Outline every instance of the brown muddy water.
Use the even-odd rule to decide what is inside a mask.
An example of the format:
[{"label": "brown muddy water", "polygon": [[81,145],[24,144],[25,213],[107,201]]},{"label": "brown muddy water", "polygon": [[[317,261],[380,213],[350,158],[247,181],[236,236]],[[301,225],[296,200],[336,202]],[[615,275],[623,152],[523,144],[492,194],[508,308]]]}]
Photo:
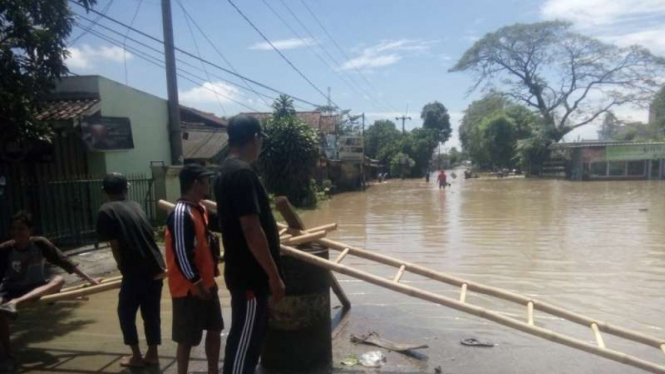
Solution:
[{"label": "brown muddy water", "polygon": [[[515,179],[467,180],[449,178],[453,186],[442,191],[422,180],[394,180],[373,186],[365,192],[341,194],[302,215],[308,227],[337,221],[339,229],[329,234],[334,239],[474,281],[488,284],[552,303],[594,318],[665,339],[665,182],[575,182]],[[642,371],[497,325],[492,322],[400,294],[343,275],[337,275],[354,305],[334,342],[335,373],[351,374],[363,369],[343,367],[340,362],[351,354],[359,355],[377,348],[348,343],[350,335],[374,331],[395,342],[429,344],[429,348],[411,356],[387,352],[386,366],[369,372],[392,373],[433,373],[439,365],[444,373],[468,374],[489,373],[638,374]],[[13,342],[24,373],[48,373],[113,374],[130,372],[118,366],[120,358],[126,353],[116,316],[117,292],[104,292],[84,302],[65,302],[25,311],[14,326]],[[166,286],[162,297],[162,361],[160,367],[137,372],[175,373],[175,346],[171,341],[171,303]],[[594,343],[591,330],[536,311],[535,324]],[[606,345],[665,366],[665,354],[651,347],[641,347],[604,334]],[[526,307],[471,293],[466,301],[526,321]],[[402,283],[458,299],[459,289],[405,273]],[[396,269],[349,257],[342,263],[392,279]],[[497,344],[493,349],[461,347],[460,340],[471,337]],[[201,346],[194,351],[191,370],[201,372],[206,366]],[[229,296],[220,290],[225,320],[230,321]]]},{"label": "brown muddy water", "polygon": [[[364,193],[350,193],[336,196],[315,211],[303,215],[309,226],[338,221],[339,229],[330,235],[337,240],[474,281],[502,288],[561,306],[592,318],[665,338],[665,183],[641,181],[629,182],[577,182],[522,179],[451,180],[453,186],[445,190],[423,180],[394,180],[373,186]],[[395,335],[396,331],[429,340],[471,336],[492,341],[504,347],[541,347],[546,350],[553,349],[554,356],[571,354],[574,359],[586,360],[587,354],[506,329],[491,322],[376,287],[341,275],[343,286],[350,294],[356,316],[361,313],[368,318],[351,329],[359,330],[385,327],[383,332]],[[536,311],[535,324],[562,332],[595,344],[591,330]],[[526,308],[478,294],[470,294],[466,301],[526,321]],[[664,353],[650,347],[638,348],[622,339],[604,336],[608,348],[619,349],[665,365]],[[401,282],[455,298],[459,298],[459,289],[412,275],[405,275]],[[395,274],[395,269],[347,257],[344,263],[390,278]],[[612,364],[597,372],[633,372],[629,368],[619,364]],[[578,372],[591,372],[603,359],[594,359]],[[541,351],[534,356],[532,352],[516,361],[529,361],[545,355]],[[551,371],[532,363],[533,372],[569,372],[578,370]]]}]

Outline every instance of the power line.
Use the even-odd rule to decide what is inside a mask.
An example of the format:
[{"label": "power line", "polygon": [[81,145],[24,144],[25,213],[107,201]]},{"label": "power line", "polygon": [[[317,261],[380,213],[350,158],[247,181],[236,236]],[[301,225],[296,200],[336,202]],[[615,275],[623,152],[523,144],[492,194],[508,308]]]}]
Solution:
[{"label": "power line", "polygon": [[[125,84],[128,85],[128,76],[127,61],[126,56],[125,49],[123,49],[123,58],[124,68],[125,80]],[[133,25],[138,15],[141,6],[143,2],[143,0],[139,0],[139,1],[134,14],[130,23],[130,26],[134,26]],[[125,46],[126,40],[128,35],[130,31],[128,28],[123,39],[123,46]]]},{"label": "power line", "polygon": [[[300,1],[316,22],[326,34],[335,46],[340,52],[347,60],[351,60],[350,58],[339,45],[328,31],[326,28],[315,14],[303,0]],[[374,86],[364,75],[358,68],[354,66],[353,68],[366,83],[376,92],[378,92]],[[391,108],[395,111],[399,111],[395,106],[385,99],[384,99],[387,104]]]},{"label": "power line", "polygon": [[[124,48],[121,42],[105,35],[95,30],[87,29],[88,33],[121,48],[126,49],[140,58],[162,69],[166,68],[159,59],[134,48],[125,46]],[[178,76],[204,89],[224,97],[233,102],[251,111],[259,111],[255,108],[251,107],[220,92],[204,85],[200,82],[197,82],[191,78],[184,75],[186,74],[205,83],[205,79],[183,69],[178,68],[179,73]],[[85,27],[77,23],[76,26],[85,30]]]},{"label": "power line", "polygon": [[[131,41],[143,47],[164,56],[164,51],[153,47],[149,45],[130,37],[127,37],[127,40]],[[209,74],[217,79],[235,86],[241,89],[245,89],[242,86],[234,82],[214,74]],[[108,27],[102,24],[98,24],[97,26],[108,31],[120,36],[124,35],[118,31]],[[176,61],[200,71],[204,71],[200,68],[184,60],[176,58]],[[265,94],[254,91],[251,91],[258,95],[263,96],[273,101],[275,98]],[[74,14],[79,18],[86,20],[89,19],[79,14]],[[162,60],[153,56],[145,54],[152,58],[161,62]],[[78,24],[77,26],[81,28],[84,26]],[[132,51],[128,49],[130,52]]]},{"label": "power line", "polygon": [[[325,98],[328,100],[330,100],[328,96],[322,91],[308,78],[276,47],[274,45],[258,28],[236,5],[232,0],[227,0],[236,10],[250,25],[256,32],[260,34],[263,39],[288,63],[291,67],[317,91]],[[332,102],[335,106],[339,107],[336,103]]]},{"label": "power line", "polygon": [[[192,53],[175,46],[175,50],[187,56],[197,60],[202,61],[210,66],[214,67],[227,73],[246,80],[251,83],[258,86],[275,93],[286,95],[297,101],[316,107],[321,106],[311,102],[286,93],[282,91],[269,86],[220,66],[205,59],[200,58]],[[139,34],[149,39],[158,43],[163,44],[163,41],[155,37],[130,26],[114,18],[104,15],[102,17],[112,22],[119,25],[130,29],[134,32]],[[73,0],[69,0],[70,3],[83,7],[83,6]],[[102,14],[92,9],[89,11],[98,14]]]},{"label": "power line", "polygon": [[[199,58],[201,58],[201,54],[198,45],[198,43],[192,29],[189,19],[186,17],[184,17],[195,47],[196,52]],[[203,62],[200,62],[201,66],[205,73],[208,80],[208,81],[212,82],[210,75]],[[215,96],[218,103],[222,109],[224,115],[228,115],[225,108],[221,102],[221,101],[216,93]],[[179,3],[180,5],[180,1],[176,1]]]},{"label": "power line", "polygon": [[[239,74],[233,65],[217,47],[208,36],[202,29],[196,21],[189,13],[184,6],[180,0],[175,0],[187,18],[192,22],[199,32],[209,44],[222,59],[229,67],[234,73]],[[261,100],[265,103],[267,107],[270,107],[270,103],[269,103],[257,92],[252,88],[244,78],[241,78],[247,89],[253,92]]]},{"label": "power line", "polygon": [[[369,101],[375,106],[381,110],[386,110],[385,106],[372,98],[368,92],[364,90],[362,86],[358,84],[352,76],[347,75],[347,77],[355,86],[350,84],[344,80],[345,83],[355,91]],[[305,24],[300,19],[287,4],[284,0],[279,0],[290,14],[305,31],[311,39],[316,39],[313,34]],[[329,59],[336,65],[338,69],[342,69],[341,65],[334,56],[330,54],[324,46],[319,43],[316,43],[318,48],[322,50]],[[265,5],[275,13],[288,28],[298,36],[298,35],[285,20],[275,12],[266,0],[262,0]],[[318,57],[332,70],[342,79],[342,77],[337,70],[330,66],[330,64],[317,54]]]},{"label": "power line", "polygon": [[[94,27],[99,21],[109,10],[114,1],[115,0],[109,0],[109,1],[106,5],[102,10],[102,15],[98,15],[96,19],[89,22],[91,22],[88,28],[93,29]],[[73,39],[69,44],[69,47],[73,45],[84,36],[85,36],[88,31],[84,30],[83,31],[79,36],[78,36]],[[93,9],[88,9],[86,10],[90,11]],[[78,4],[82,6],[84,5]]]}]

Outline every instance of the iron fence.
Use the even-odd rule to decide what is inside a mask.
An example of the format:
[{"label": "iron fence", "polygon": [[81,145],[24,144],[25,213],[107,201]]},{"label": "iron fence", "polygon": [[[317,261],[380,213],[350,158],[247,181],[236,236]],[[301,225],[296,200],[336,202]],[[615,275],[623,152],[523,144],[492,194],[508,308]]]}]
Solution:
[{"label": "iron fence", "polygon": [[[105,200],[102,190],[102,176],[82,176],[75,178],[65,178],[54,180],[7,180],[4,193],[0,197],[0,238],[7,239],[11,218],[18,210],[26,210],[32,213],[35,221],[36,234],[44,236],[60,246],[69,247],[77,246],[96,242],[96,219],[98,210]],[[128,198],[137,202],[141,205],[153,225],[157,217],[153,179],[144,175],[128,175],[127,179],[132,184],[128,191]]]}]

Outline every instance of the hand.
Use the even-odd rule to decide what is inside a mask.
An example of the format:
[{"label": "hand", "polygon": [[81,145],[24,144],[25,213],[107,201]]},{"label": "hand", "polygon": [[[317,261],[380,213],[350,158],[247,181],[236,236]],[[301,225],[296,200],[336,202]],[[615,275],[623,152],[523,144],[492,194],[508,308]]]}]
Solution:
[{"label": "hand", "polygon": [[285,284],[279,276],[274,277],[270,278],[269,283],[271,293],[273,297],[273,300],[275,304],[279,303],[285,294]]},{"label": "hand", "polygon": [[100,285],[104,278],[90,278],[89,282],[90,282],[91,285]]},{"label": "hand", "polygon": [[200,281],[194,284],[194,295],[199,298],[205,300],[210,300],[212,297],[212,293],[207,289],[203,283],[203,281]]}]

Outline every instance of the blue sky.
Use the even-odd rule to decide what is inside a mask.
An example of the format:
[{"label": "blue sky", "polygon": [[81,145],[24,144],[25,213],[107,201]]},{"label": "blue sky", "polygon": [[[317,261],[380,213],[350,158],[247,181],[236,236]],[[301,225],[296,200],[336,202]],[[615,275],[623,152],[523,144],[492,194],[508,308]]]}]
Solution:
[{"label": "blue sky", "polygon": [[[465,74],[446,72],[472,43],[486,33],[516,22],[533,22],[551,19],[565,19],[573,22],[577,31],[620,45],[643,44],[654,52],[665,56],[665,0],[512,0],[500,1],[478,0],[469,1],[399,0],[233,0],[243,12],[313,84],[315,89],[280,57],[226,0],[180,0],[187,11],[217,48],[239,73],[309,102],[326,104],[325,94],[330,86],[332,102],[355,113],[365,112],[370,123],[377,119],[391,119],[408,111],[407,129],[422,125],[418,114],[425,103],[436,100],[443,103],[451,113],[454,135],[445,147],[458,146],[456,129],[466,107],[479,93],[467,94],[472,79]],[[165,74],[163,70],[139,58],[136,53],[127,52],[89,33],[71,45],[68,65],[73,72],[80,74],[98,74],[162,97],[166,96]],[[222,116],[252,110],[268,110],[264,101],[245,87],[245,83],[229,74],[209,66],[203,71],[200,63],[186,56],[178,55],[184,62],[177,66],[197,76],[198,85],[182,79],[178,80],[181,103]],[[96,10],[108,9],[108,15],[129,24],[139,6],[133,27],[162,39],[160,0],[99,0]],[[196,53],[197,46],[202,57],[228,69],[228,65],[192,23],[193,39],[178,1],[172,0],[175,42],[178,47]],[[618,116],[628,119],[647,121],[647,110],[626,106],[616,110]],[[568,137],[594,138],[596,129],[588,125]],[[160,49],[160,45],[130,32],[131,36]],[[124,39],[97,25],[94,30],[119,39]],[[102,19],[100,24],[125,33],[124,29]],[[83,31],[75,27],[70,40],[76,39]],[[312,110],[310,105],[297,103],[299,110]],[[255,87],[258,92],[274,97],[274,93]],[[291,30],[274,14],[270,7],[289,24]],[[320,26],[309,10],[318,18],[333,39]],[[127,40],[127,46],[145,49]],[[162,60],[158,52],[146,51]],[[80,8],[73,6],[76,12],[83,14]],[[85,27],[91,22],[80,20]],[[224,81],[236,82],[239,87]]]}]

